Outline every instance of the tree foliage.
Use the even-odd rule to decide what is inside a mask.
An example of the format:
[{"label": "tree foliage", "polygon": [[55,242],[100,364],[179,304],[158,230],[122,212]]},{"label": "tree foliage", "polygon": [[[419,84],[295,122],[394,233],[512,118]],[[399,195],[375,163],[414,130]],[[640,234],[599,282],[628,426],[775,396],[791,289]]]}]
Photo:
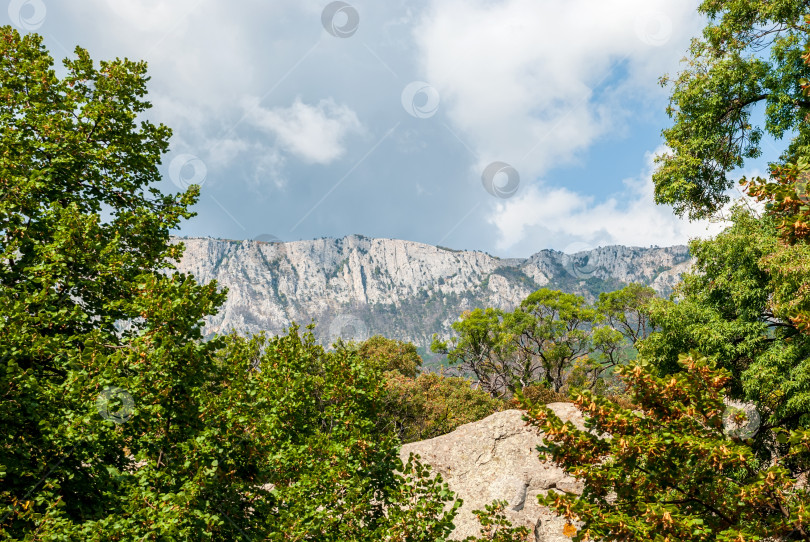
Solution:
[{"label": "tree foliage", "polygon": [[[249,485],[240,480],[237,468],[246,461],[238,456],[227,462],[227,455],[220,459],[221,472],[238,474],[220,481],[226,488],[243,488],[244,495],[250,495],[249,506],[235,507],[231,516],[252,537],[291,540],[441,540],[449,534],[459,501],[455,501],[446,486],[414,457],[403,466],[398,457],[398,436],[377,422],[385,411],[385,390],[380,368],[357,354],[354,348],[339,347],[333,352],[324,352],[310,332],[300,338],[294,326],[287,336],[270,338],[260,335],[248,339],[233,335],[226,338],[226,346],[218,355],[223,366],[237,365],[223,392],[214,394],[220,410],[242,419],[242,426],[221,427],[243,437],[242,446],[250,448],[252,460],[246,464],[256,469]],[[245,526],[256,520],[260,525],[248,531]]]},{"label": "tree foliage", "polygon": [[755,402],[769,425],[797,428],[810,403],[810,380],[805,376],[810,349],[810,340],[775,302],[785,287],[784,274],[776,273],[774,257],[780,250],[774,219],[767,217],[758,219],[743,208],[738,208],[733,215],[734,224],[712,240],[692,242],[690,249],[696,260],[693,272],[685,274],[672,301],[659,300],[652,306],[651,317],[659,329],[639,344],[639,350],[663,376],[681,370],[677,360],[680,353],[697,349],[733,375],[727,391],[732,398]]},{"label": "tree foliage", "polygon": [[443,540],[450,531],[458,503],[441,480],[412,458],[405,466],[398,460],[396,436],[377,427],[385,393],[381,368],[348,348],[325,353],[309,332],[301,336],[295,326],[284,337],[218,337],[204,343],[201,332],[204,318],[215,313],[226,297],[215,284],[199,285],[192,277],[174,272],[172,263],[182,255],[183,245],[170,243],[169,235],[199,196],[199,186],[178,195],[165,195],[152,186],[160,179],[158,164],[168,146],[169,128],[136,119],[146,110],[146,64],[118,59],[96,65],[80,47],[66,64],[66,76],[57,79],[40,37],[0,28],[0,337],[0,535],[5,540]]},{"label": "tree foliage", "polygon": [[547,435],[543,454],[585,482],[581,497],[551,492],[539,500],[581,526],[573,540],[676,541],[704,541],[807,540],[810,536],[810,492],[798,487],[790,469],[798,463],[806,466],[809,452],[807,433],[780,434],[780,445],[787,452],[777,461],[768,464],[758,460],[749,441],[729,437],[724,421],[723,387],[732,376],[726,369],[716,369],[707,358],[692,354],[679,359],[684,370],[672,376],[657,377],[645,362],[635,361],[617,370],[628,383],[636,410],[628,410],[586,391],[577,397],[576,404],[587,416],[586,431],[580,431],[570,422],[564,423],[543,405],[531,411],[531,420]]},{"label": "tree foliage", "polygon": [[[741,206],[732,214],[733,224],[714,239],[690,243],[695,262],[693,271],[686,274],[671,300],[652,300],[649,317],[656,328],[637,344],[642,359],[616,370],[628,386],[632,407],[583,391],[575,401],[589,419],[589,432],[578,432],[555,417],[552,412],[538,408],[536,417],[550,444],[543,453],[586,483],[582,497],[551,495],[544,502],[584,523],[579,537],[633,540],[779,540],[810,539],[805,511],[810,504],[804,480],[809,467],[810,382],[807,377],[810,357],[810,339],[782,306],[784,288],[795,295],[802,289],[784,279],[801,273],[783,260],[787,248],[780,240],[777,216],[757,217]],[[744,441],[727,431],[731,410],[724,401],[725,397],[747,402],[747,433]]]},{"label": "tree foliage", "polygon": [[[548,435],[543,454],[586,482],[582,496],[550,495],[542,500],[583,526],[574,539],[659,540],[810,540],[807,474],[810,469],[810,336],[810,268],[808,255],[807,142],[807,23],[803,1],[746,2],[704,1],[701,9],[715,18],[704,31],[704,40],[693,43],[689,69],[677,80],[672,100],[678,107],[675,127],[665,133],[674,153],[664,157],[655,178],[658,200],[675,204],[677,211],[694,217],[712,213],[725,200],[722,191],[730,185],[726,174],[748,157],[757,156],[761,129],[749,126],[750,105],[766,101],[766,130],[778,138],[790,130],[793,138],[780,163],[771,165],[771,179],[742,179],[751,196],[766,204],[763,217],[739,205],[732,210],[731,226],[714,239],[690,243],[696,261],[694,271],[684,276],[671,301],[657,300],[650,305],[650,319],[657,329],[637,344],[642,359],[617,370],[628,386],[635,408],[627,408],[587,392],[579,394],[576,405],[589,417],[584,432],[560,421],[549,409],[537,408],[532,417]],[[748,401],[745,416],[732,413],[727,397]],[[769,58],[742,53],[765,44]],[[728,430],[741,421],[749,430],[742,433]]]},{"label": "tree foliage", "polygon": [[653,289],[637,284],[632,284],[617,292],[603,293],[595,306],[588,305],[582,296],[544,288],[532,293],[512,312],[486,308],[466,312],[451,326],[457,334],[449,343],[435,339],[432,346],[433,351],[446,354],[449,361],[474,374],[485,390],[498,397],[510,396],[525,388],[540,384],[557,393],[572,386],[594,387],[605,384],[602,379],[608,369],[625,362],[632,354],[633,345],[637,339],[646,336],[650,329],[647,306],[656,295]]},{"label": "tree foliage", "polygon": [[[804,86],[810,72],[805,60],[809,26],[806,22],[807,6],[805,2],[794,0],[740,2],[729,0],[703,0],[698,11],[710,19],[701,38],[693,40],[683,71],[673,78],[662,77],[662,85],[673,84],[668,111],[675,123],[662,132],[670,151],[658,159],[659,168],[653,176],[656,202],[672,204],[678,214],[696,218],[714,214],[729,198],[725,192],[735,184],[729,174],[750,159],[761,156],[760,142],[765,133],[779,140],[787,134],[792,138],[782,158],[785,162],[806,153],[809,133],[804,119],[810,110]],[[764,124],[754,124],[754,107],[764,107]]]},{"label": "tree foliage", "polygon": [[[196,187],[181,195],[163,195],[148,186],[159,180],[158,165],[171,131],[135,118],[147,109],[145,64],[120,59],[95,66],[85,50],[77,48],[75,59],[65,61],[66,76],[58,80],[38,35],[21,36],[9,27],[2,27],[0,45],[0,171],[0,350],[4,353],[0,365],[0,421],[5,429],[0,440],[2,535],[14,539],[32,536],[84,539],[128,539],[151,529],[163,536],[188,536],[194,532],[210,532],[220,520],[213,508],[200,503],[217,474],[208,461],[212,445],[203,416],[205,406],[197,391],[218,376],[213,357],[218,342],[201,343],[200,323],[225,299],[214,284],[202,285],[181,274],[165,274],[183,247],[169,244],[169,230],[193,214],[186,209],[196,198]],[[120,425],[101,416],[95,401],[115,387],[125,391],[107,394],[134,399],[134,405],[113,404]],[[124,320],[131,325],[122,331],[115,326]],[[147,463],[134,473],[135,462]]]},{"label": "tree foliage", "polygon": [[380,335],[376,335],[364,341],[359,345],[358,354],[362,357],[377,363],[383,371],[394,371],[406,377],[413,378],[420,372],[423,360],[418,354],[416,346],[411,343],[386,338]]},{"label": "tree foliage", "polygon": [[388,426],[393,426],[403,443],[411,442],[433,438],[453,431],[461,425],[477,421],[505,408],[505,403],[492,397],[483,390],[472,388],[470,379],[458,377],[450,377],[435,373],[423,373],[413,379],[396,373],[387,373],[385,384],[387,393],[385,410],[380,420]]},{"label": "tree foliage", "polygon": [[357,354],[383,373],[385,391],[384,406],[377,418],[378,426],[395,431],[402,444],[431,438],[451,432],[461,425],[480,420],[504,408],[505,403],[493,398],[483,390],[474,387],[469,379],[461,377],[450,377],[435,373],[421,373],[422,360],[414,344],[375,336],[357,345]]}]

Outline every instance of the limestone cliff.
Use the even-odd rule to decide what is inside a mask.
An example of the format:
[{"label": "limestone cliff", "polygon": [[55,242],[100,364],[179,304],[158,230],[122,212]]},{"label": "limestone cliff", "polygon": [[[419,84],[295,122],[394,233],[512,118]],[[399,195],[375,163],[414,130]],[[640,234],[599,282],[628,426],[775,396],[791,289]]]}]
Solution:
[{"label": "limestone cliff", "polygon": [[246,333],[264,330],[280,334],[294,321],[304,326],[314,318],[318,325],[315,333],[327,344],[339,335],[359,339],[378,333],[427,347],[434,333],[444,338],[450,335],[450,325],[464,310],[490,306],[510,310],[530,293],[543,286],[583,294],[592,301],[599,292],[617,289],[629,282],[643,282],[666,295],[690,264],[687,246],[648,248],[611,246],[571,255],[546,249],[526,259],[501,259],[479,251],[460,251],[408,241],[350,236],[343,238],[285,242],[239,241],[204,238],[174,239],[187,247],[177,269],[191,273],[204,283],[215,279],[229,290],[228,301],[218,314],[207,321],[206,333],[235,331]]}]

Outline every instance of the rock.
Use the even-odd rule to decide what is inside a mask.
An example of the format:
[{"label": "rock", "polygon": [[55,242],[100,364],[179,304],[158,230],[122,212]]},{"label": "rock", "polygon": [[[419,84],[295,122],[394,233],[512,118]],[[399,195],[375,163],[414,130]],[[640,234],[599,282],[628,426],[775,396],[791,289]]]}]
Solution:
[{"label": "rock", "polygon": [[[453,334],[451,326],[463,311],[477,307],[492,307],[511,311],[534,290],[545,287],[578,293],[593,301],[592,278],[605,280],[607,284],[638,282],[651,285],[665,296],[691,264],[687,246],[652,248],[611,246],[571,255],[547,249],[525,259],[500,259],[480,251],[459,251],[408,241],[350,236],[340,239],[280,242],[220,240],[207,238],[172,238],[186,245],[186,251],[176,269],[193,275],[202,283],[215,279],[229,290],[227,301],[218,313],[207,318],[205,334],[235,332],[245,334],[264,330],[282,335],[293,320],[305,327],[313,318],[319,323],[315,333],[326,347],[333,341],[332,332],[341,332],[345,338],[361,340],[377,333],[428,348],[435,332],[444,341]],[[577,268],[570,268],[575,256]]]},{"label": "rock", "polygon": [[[471,511],[481,510],[495,499],[508,501],[506,513],[513,525],[524,525],[533,533],[535,542],[563,542],[571,539],[563,534],[565,521],[547,508],[537,504],[537,496],[551,489],[580,493],[583,485],[559,468],[549,463],[540,461],[537,446],[542,443],[541,433],[533,426],[522,420],[523,412],[519,410],[508,410],[491,415],[483,420],[461,426],[451,433],[428,440],[407,444],[401,450],[401,458],[406,461],[410,453],[419,454],[423,463],[429,464],[464,502],[455,520],[456,527],[450,539],[461,540],[470,535],[479,536],[479,523]],[[550,403],[549,407],[564,421],[570,421],[583,430],[583,417],[572,403]]]}]

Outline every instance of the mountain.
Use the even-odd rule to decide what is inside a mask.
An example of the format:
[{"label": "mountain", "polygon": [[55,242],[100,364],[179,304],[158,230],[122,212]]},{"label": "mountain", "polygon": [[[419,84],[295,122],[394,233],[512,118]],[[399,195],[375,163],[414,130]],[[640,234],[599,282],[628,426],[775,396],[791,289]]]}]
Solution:
[{"label": "mountain", "polygon": [[344,238],[283,242],[223,240],[208,238],[173,238],[173,242],[184,242],[186,250],[177,270],[193,274],[200,282],[216,281],[229,289],[228,299],[218,314],[206,320],[206,334],[229,332],[249,333],[264,330],[283,334],[293,320],[303,326],[316,319],[316,336],[327,346],[338,336],[359,339],[378,334],[415,343],[423,354],[434,333],[446,338],[451,334],[450,325],[464,311],[479,307],[494,307],[510,310],[537,288],[546,287],[578,293],[593,301],[599,292],[615,290],[630,282],[644,282],[666,296],[691,263],[686,245],[658,248],[610,246],[570,255],[547,249],[525,259],[501,259],[479,251],[464,251],[395,239],[373,239],[353,234]]}]

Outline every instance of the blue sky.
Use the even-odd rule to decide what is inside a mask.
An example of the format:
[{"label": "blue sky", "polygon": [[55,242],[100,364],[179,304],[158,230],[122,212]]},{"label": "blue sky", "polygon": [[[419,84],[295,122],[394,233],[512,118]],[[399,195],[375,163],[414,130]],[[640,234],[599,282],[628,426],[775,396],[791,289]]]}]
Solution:
[{"label": "blue sky", "polygon": [[[652,155],[662,149],[661,129],[670,124],[665,112],[668,92],[657,84],[660,75],[676,72],[690,40],[702,29],[696,1],[620,0],[438,0],[373,2],[164,0],[11,0],[4,18],[22,30],[39,32],[56,60],[72,54],[75,44],[88,48],[94,60],[124,57],[149,62],[151,110],[148,116],[173,128],[172,149],[163,161],[163,191],[176,191],[193,180],[203,184],[196,217],[183,225],[180,235],[248,239],[267,233],[286,241],[359,234],[481,250],[503,257],[523,257],[545,248],[572,251],[610,244],[666,246],[716,232],[719,224],[688,223],[652,201]],[[763,160],[748,166],[748,172],[762,171],[774,148],[766,146]],[[485,171],[501,171],[489,178],[489,192],[482,177]]]}]

